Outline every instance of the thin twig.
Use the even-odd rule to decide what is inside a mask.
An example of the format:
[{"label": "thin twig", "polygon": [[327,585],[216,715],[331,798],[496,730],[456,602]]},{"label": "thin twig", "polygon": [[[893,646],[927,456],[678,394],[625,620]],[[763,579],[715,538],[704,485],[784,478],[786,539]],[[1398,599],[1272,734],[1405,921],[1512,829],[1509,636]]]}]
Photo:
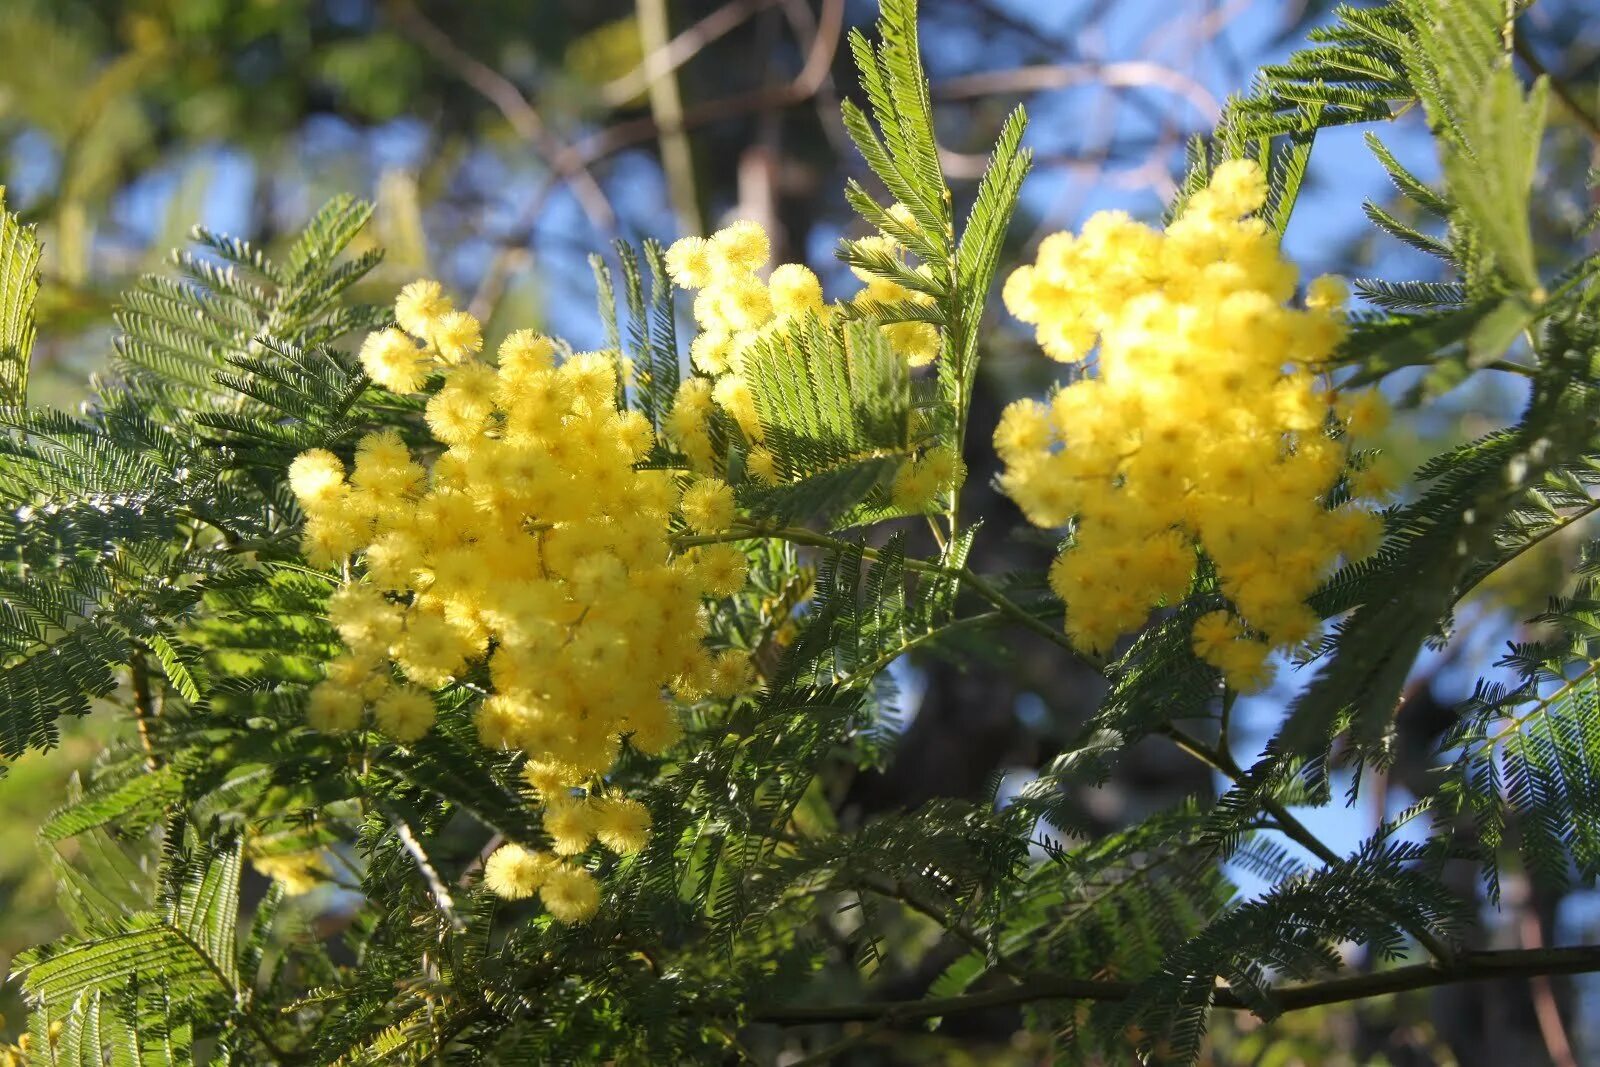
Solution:
[{"label": "thin twig", "polygon": [[[1268,992],[1270,1006],[1282,1013],[1450,984],[1493,979],[1504,979],[1600,972],[1600,946],[1588,945],[1568,948],[1503,950],[1465,953],[1446,964],[1435,961],[1368,974],[1346,976],[1277,988]],[[878,1020],[908,1021],[1045,1000],[1127,1001],[1140,989],[1137,982],[1036,976],[1020,984],[969,994],[913,1000],[770,1008],[754,1012],[751,1020],[783,1026]],[[1226,1010],[1255,1011],[1255,1007],[1230,989],[1219,987],[1212,991],[1212,1005]]]},{"label": "thin twig", "polygon": [[552,162],[551,184],[559,185],[590,164],[626,148],[656,139],[664,132],[677,132],[778,107],[792,106],[809,100],[824,86],[842,35],[845,0],[824,0],[820,31],[814,40],[802,70],[791,83],[760,92],[735,94],[688,107],[677,121],[665,124],[648,117],[620,122],[604,129],[564,149]]},{"label": "thin twig", "polygon": [[465,924],[456,912],[452,895],[430,860],[421,844],[406,821],[389,812],[392,829],[424,878],[437,905],[455,931],[459,932],[465,930]]},{"label": "thin twig", "polygon": [[1538,57],[1523,34],[1517,32],[1514,37],[1514,50],[1536,77],[1545,77],[1552,91],[1593,140],[1600,141],[1600,117],[1579,101],[1571,88],[1564,80],[1553,75]]},{"label": "thin twig", "polygon": [[[1273,817],[1279,831],[1309,851],[1325,864],[1335,866],[1343,864],[1346,860],[1325,843],[1282,803],[1268,796],[1260,796],[1258,800],[1262,810]],[[1186,752],[1238,784],[1246,775],[1229,751],[1208,745],[1174,725],[1169,725],[1160,731]],[[1439,962],[1446,962],[1456,958],[1456,953],[1428,929],[1408,926],[1407,931]]]},{"label": "thin twig", "polygon": [[1160,88],[1179,96],[1190,103],[1208,121],[1215,122],[1222,112],[1217,100],[1200,82],[1170,67],[1148,60],[1045,64],[979,72],[945,80],[932,86],[933,96],[944,99],[963,99],[972,97],[1048,91],[1092,83],[1115,89]]},{"label": "thin twig", "polygon": [[[511,80],[463,50],[439,27],[425,16],[411,0],[388,0],[386,11],[397,26],[496,108],[518,134],[533,147],[547,165],[553,169],[568,151],[549,130],[540,115]],[[572,184],[575,196],[592,224],[607,235],[616,231],[616,214],[604,190],[588,169],[586,161],[578,161],[561,175]]]},{"label": "thin twig", "polygon": [[705,48],[749,20],[756,14],[782,0],[733,0],[716,9],[663,44],[651,48],[637,66],[600,86],[599,98],[610,107],[620,107],[645,93],[651,82],[676,71]]}]

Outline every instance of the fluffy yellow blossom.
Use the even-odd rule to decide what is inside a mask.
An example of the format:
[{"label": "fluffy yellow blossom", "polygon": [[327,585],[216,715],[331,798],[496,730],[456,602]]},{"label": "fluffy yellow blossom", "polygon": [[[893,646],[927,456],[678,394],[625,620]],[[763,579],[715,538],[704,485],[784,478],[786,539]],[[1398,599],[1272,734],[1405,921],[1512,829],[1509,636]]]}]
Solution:
[{"label": "fluffy yellow blossom", "polygon": [[345,487],[345,467],[336,455],[324,449],[312,449],[302,453],[291,463],[288,473],[289,485],[302,507],[308,510],[315,510],[334,499]]},{"label": "fluffy yellow blossom", "polygon": [[394,686],[377,698],[373,704],[374,722],[383,732],[401,742],[414,741],[426,734],[434,724],[436,712],[434,701],[428,693],[408,686]]},{"label": "fluffy yellow blossom", "polygon": [[695,561],[696,572],[701,585],[708,595],[716,597],[732,596],[744,588],[749,573],[749,564],[744,552],[732,544],[713,544],[697,550]]},{"label": "fluffy yellow blossom", "polygon": [[684,492],[679,508],[686,522],[696,533],[713,534],[727,531],[732,525],[735,515],[733,488],[719,478],[703,478],[696,481]]},{"label": "fluffy yellow blossom", "polygon": [[319,852],[310,851],[254,857],[250,862],[257,872],[280,884],[286,894],[293,896],[305,894],[330,880],[331,873]]},{"label": "fluffy yellow blossom", "polygon": [[433,326],[432,341],[442,360],[453,365],[477,354],[482,348],[481,326],[475,317],[464,311],[449,311],[438,317]]},{"label": "fluffy yellow blossom", "polygon": [[642,849],[648,842],[652,819],[648,809],[637,800],[621,797],[603,797],[593,803],[593,821],[595,834],[605,847],[621,855],[632,854]]},{"label": "fluffy yellow blossom", "polygon": [[[825,320],[838,312],[838,305],[827,304],[818,276],[803,264],[778,264],[765,281],[757,273],[771,256],[771,241],[756,223],[738,221],[707,239],[692,236],[675,242],[666,253],[667,272],[677,286],[696,292],[692,311],[699,330],[689,346],[692,365],[704,377],[684,381],[663,428],[666,439],[688,457],[691,469],[707,474],[717,470],[710,420],[713,408],[720,407],[731,417],[746,440],[755,447],[746,469],[751,477],[766,484],[779,483],[774,464],[763,447],[765,437],[754,396],[744,372],[747,355],[756,344],[789,326],[796,317],[813,314]],[[928,322],[891,322],[879,328],[892,349],[912,367],[925,366],[937,357],[941,343],[939,330]],[[931,296],[854,268],[865,285],[853,300],[868,304],[933,304]],[[905,250],[889,235],[864,238],[856,244],[878,247],[901,263],[906,263]]]},{"label": "fluffy yellow blossom", "polygon": [[369,334],[361,346],[359,356],[364,372],[377,384],[396,393],[411,393],[421,388],[428,378],[431,362],[426,352],[401,330],[390,328]]},{"label": "fluffy yellow blossom", "polygon": [[746,468],[750,475],[763,484],[770,485],[778,484],[777,462],[775,454],[763,446],[757,446],[751,450],[747,457]]},{"label": "fluffy yellow blossom", "polygon": [[434,331],[441,319],[453,309],[453,303],[444,293],[441,284],[432,280],[418,280],[407,285],[401,291],[395,304],[396,318],[401,330],[430,343]]},{"label": "fluffy yellow blossom", "polygon": [[[703,598],[729,596],[743,586],[748,566],[738,550],[719,545],[676,555],[671,538],[676,514],[707,533],[727,529],[734,519],[733,489],[719,479],[699,479],[682,501],[675,472],[636,468],[657,446],[649,419],[617,408],[619,357],[611,351],[557,357],[558,343],[527,330],[514,332],[499,346],[497,367],[478,361],[482,328],[430,282],[404,289],[395,316],[416,338],[400,338],[441,373],[423,412],[435,442],[425,466],[394,430],[362,437],[350,466],[327,450],[309,450],[290,465],[289,482],[306,513],[304,548],[314,563],[350,576],[328,601],[327,618],[349,651],[333,659],[307,699],[307,722],[330,733],[359,729],[366,718],[397,742],[414,742],[432,729],[437,711],[433,693],[485,669],[491,690],[474,713],[477,736],[486,747],[525,755],[559,853],[587,849],[606,806],[567,795],[609,771],[625,743],[657,755],[682,736],[668,693],[685,677],[710,678]],[[695,379],[680,390],[678,409],[664,428],[711,455],[708,418],[715,405],[710,381]],[[557,861],[501,850],[485,875],[491,890],[515,897],[532,895]],[[583,870],[560,868],[559,886],[546,892],[546,907],[566,922],[587,918],[598,904],[598,888]],[[759,249],[749,233],[716,253],[753,263]],[[633,839],[620,821],[612,842]]]},{"label": "fluffy yellow blossom", "polygon": [[597,912],[599,903],[599,888],[593,877],[584,869],[560,864],[550,870],[540,889],[541,900],[551,915],[562,922],[575,923],[587,921]]},{"label": "fluffy yellow blossom", "polygon": [[725,699],[741,695],[750,689],[754,682],[754,666],[747,651],[730,649],[719,653],[712,662],[707,680],[709,690],[713,696]]},{"label": "fluffy yellow blossom", "polygon": [[365,700],[359,691],[346,689],[329,682],[322,682],[311,690],[307,706],[307,722],[312,728],[325,733],[347,733],[360,727],[365,709]]},{"label": "fluffy yellow blossom", "polygon": [[768,281],[773,309],[776,314],[781,317],[821,311],[824,304],[822,285],[816,275],[808,268],[799,264],[783,264],[774,269]]},{"label": "fluffy yellow blossom", "polygon": [[923,512],[934,508],[950,492],[959,487],[960,465],[951,448],[942,446],[931,449],[921,457],[905,461],[897,471],[891,486],[891,498],[896,507],[913,512]]},{"label": "fluffy yellow blossom", "polygon": [[[1385,407],[1375,393],[1342,401],[1316,378],[1344,333],[1342,280],[1326,276],[1310,284],[1302,307],[1292,306],[1297,269],[1281,256],[1271,228],[1252,214],[1264,204],[1266,184],[1255,162],[1224,162],[1163,233],[1113,211],[1091,217],[1079,235],[1055,234],[1042,242],[1036,262],[1012,272],[1002,294],[1011,313],[1033,326],[1045,354],[1068,363],[1092,359],[1092,373],[1057,391],[1048,405],[1025,399],[1006,409],[994,438],[1005,467],[999,482],[1034,524],[1049,528],[1072,523],[1073,541],[1049,572],[1052,589],[1067,603],[1066,631],[1080,648],[1104,654],[1119,636],[1140,626],[1154,607],[1185,597],[1194,577],[1197,548],[1212,560],[1230,608],[1201,617],[1193,628],[1194,649],[1239,691],[1253,691],[1271,682],[1271,651],[1313,640],[1320,622],[1304,603],[1338,557],[1359,558],[1374,551],[1382,535],[1381,519],[1364,505],[1328,509],[1329,493],[1346,474],[1350,439],[1380,427]],[[1381,498],[1398,484],[1392,467],[1374,463],[1350,476],[1357,497]]]},{"label": "fluffy yellow blossom", "polygon": [[516,900],[529,898],[540,889],[557,866],[557,862],[549,855],[529,850],[515,844],[506,844],[496,849],[484,863],[484,884],[492,892],[503,899]]},{"label": "fluffy yellow blossom", "polygon": [[757,222],[742,220],[733,223],[714,234],[711,240],[712,249],[728,267],[737,270],[754,271],[765,265],[771,254],[771,243],[767,234]]},{"label": "fluffy yellow blossom", "polygon": [[594,835],[595,827],[592,809],[586,801],[567,798],[551,798],[547,801],[543,822],[544,829],[552,840],[552,849],[557,855],[568,856],[580,853],[587,849]]},{"label": "fluffy yellow blossom", "polygon": [[715,278],[722,258],[719,252],[713,250],[710,242],[700,237],[688,237],[676,241],[667,251],[665,259],[668,274],[678,286],[687,289],[699,289],[708,286]]}]

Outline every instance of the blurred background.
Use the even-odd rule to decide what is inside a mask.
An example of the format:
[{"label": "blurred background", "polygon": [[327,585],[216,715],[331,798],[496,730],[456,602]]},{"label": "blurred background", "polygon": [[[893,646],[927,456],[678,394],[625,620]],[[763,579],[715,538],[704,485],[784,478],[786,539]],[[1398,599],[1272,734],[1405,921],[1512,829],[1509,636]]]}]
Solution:
[{"label": "blurred background", "polygon": [[[867,177],[838,122],[838,99],[855,88],[843,35],[875,16],[867,0],[0,0],[0,176],[8,206],[39,225],[46,249],[41,331],[31,383],[33,401],[75,406],[110,353],[117,293],[136,273],[157,268],[194,222],[271,246],[329,196],[349,191],[378,203],[367,239],[389,250],[371,299],[421,274],[438,277],[487,322],[490,338],[531,325],[591,348],[602,338],[586,256],[617,237],[670,239],[744,217],[766,224],[782,259],[813,265],[832,294],[851,291],[832,252],[837,238],[860,230],[841,197],[845,176]],[[1026,102],[1037,163],[1003,263],[1029,259],[1039,238],[1110,207],[1156,221],[1183,170],[1186,139],[1209,131],[1225,101],[1333,16],[1324,0],[923,0],[923,35],[947,171],[959,199],[970,194],[991,139],[1015,102]],[[1015,792],[1076,730],[1101,693],[1094,671],[1019,637],[990,664],[898,664],[905,719],[887,768],[839,784],[840,804],[865,814],[916,805],[934,796]],[[1600,1064],[1600,982],[1565,981],[1467,986],[1260,1024],[1219,1019],[1211,1060],[1220,1064]],[[1396,764],[1381,781],[1366,781],[1352,804],[1306,817],[1336,848],[1351,849],[1384,816],[1404,808],[1438,760],[1435,743],[1451,712],[1560,583],[1570,545],[1551,542],[1463,612],[1456,641],[1418,665],[1400,713]],[[1374,232],[1360,210],[1367,199],[1403,214],[1356,129],[1323,133],[1287,244],[1306,272],[1433,279],[1433,261]],[[59,751],[22,760],[0,784],[0,975],[16,950],[55,935],[60,921],[32,830],[114,725],[93,716],[68,733]],[[1051,549],[990,486],[988,431],[1007,400],[1048,389],[1055,369],[996,308],[975,409],[965,514],[985,516],[978,569],[1044,565]],[[1600,135],[1556,105],[1536,204],[1545,256],[1557,265],[1582,252],[1572,228],[1589,207],[1584,185]],[[1600,7],[1592,0],[1539,0],[1525,17],[1524,63],[1551,70],[1578,100],[1600,97]],[[1483,945],[1558,944],[1600,938],[1600,907],[1592,893],[1536,894],[1509,877],[1502,907],[1484,910]],[[1109,786],[1080,798],[1086,816],[1108,828],[1217,784],[1167,748],[1129,752]],[[1503,383],[1472,379],[1398,424],[1386,446],[1410,461],[1501,424],[1522,398]],[[1018,1036],[1018,1015],[967,1017],[956,1029],[851,1053],[862,1063],[1042,1063],[1040,1045]],[[1238,757],[1248,760],[1270,732],[1296,681],[1285,669],[1278,688],[1241,708]],[[1378,132],[1401,160],[1425,176],[1438,171],[1420,114],[1409,111]],[[898,996],[918,994],[938,968],[885,964],[868,988]],[[14,1033],[22,1015],[10,989],[0,1001]],[[1467,873],[1460,891],[1482,897]]]}]

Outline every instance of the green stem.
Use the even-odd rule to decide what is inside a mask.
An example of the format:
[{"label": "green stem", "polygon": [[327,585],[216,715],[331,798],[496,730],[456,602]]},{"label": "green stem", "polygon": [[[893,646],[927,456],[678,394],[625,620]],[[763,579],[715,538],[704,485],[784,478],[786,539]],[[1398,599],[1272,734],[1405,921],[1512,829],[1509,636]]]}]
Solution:
[{"label": "green stem", "polygon": [[[1588,945],[1569,948],[1467,952],[1448,962],[1432,961],[1369,974],[1355,975],[1279,988],[1270,992],[1270,1006],[1282,1013],[1450,984],[1484,980],[1600,972],[1600,946]],[[862,1002],[831,1005],[809,1005],[769,1009],[754,1013],[751,1021],[782,1025],[803,1025],[860,1021],[907,1021],[1046,1000],[1126,1001],[1137,993],[1140,984],[1133,982],[1039,976],[1017,985],[968,994],[910,1001]],[[1256,1007],[1228,988],[1215,988],[1211,995],[1215,1008],[1254,1011]]]},{"label": "green stem", "polygon": [[[1323,863],[1331,866],[1343,864],[1346,860],[1325,843],[1282,803],[1270,797],[1262,796],[1259,800],[1260,807],[1273,818],[1278,830],[1313,854]],[[1162,731],[1181,749],[1237,784],[1245,777],[1245,772],[1225,749],[1209,746],[1175,725],[1170,725]],[[1407,927],[1408,932],[1439,962],[1449,961],[1456,955],[1450,947],[1426,929]]]},{"label": "green stem", "polygon": [[[1008,617],[1068,651],[1076,653],[1067,635],[1041,620],[1001,592],[991,583],[966,567],[956,568],[907,557],[903,562],[905,569],[917,572],[955,577]],[[859,551],[863,558],[874,561],[880,560],[880,553],[875,549],[799,527],[740,524],[725,533],[687,536],[675,540],[679,548],[762,538],[772,538],[796,544],[842,552]]]}]

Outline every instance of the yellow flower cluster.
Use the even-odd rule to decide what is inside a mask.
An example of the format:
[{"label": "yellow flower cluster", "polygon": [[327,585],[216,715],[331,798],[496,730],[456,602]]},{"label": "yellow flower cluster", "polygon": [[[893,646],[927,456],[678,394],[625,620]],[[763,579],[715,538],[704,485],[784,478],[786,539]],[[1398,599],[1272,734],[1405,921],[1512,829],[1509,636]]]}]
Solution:
[{"label": "yellow flower cluster", "polygon": [[302,852],[259,856],[252,858],[251,863],[257,872],[279,883],[287,895],[300,895],[310,892],[331,879],[331,874],[319,851]]},{"label": "yellow flower cluster", "polygon": [[[1263,175],[1253,161],[1225,162],[1163,233],[1113,211],[1092,216],[1079,235],[1054,234],[1041,245],[1036,264],[1021,267],[1008,278],[1003,297],[1012,314],[1034,326],[1045,353],[1062,362],[1082,362],[1098,344],[1095,373],[1057,391],[1048,404],[1025,399],[1006,409],[993,439],[1005,466],[1001,484],[1034,524],[1050,529],[1075,520],[1073,541],[1050,570],[1051,586],[1068,605],[1067,630],[1080,649],[1104,654],[1120,635],[1138,627],[1154,606],[1186,596],[1195,572],[1197,546],[1212,560],[1232,609],[1206,615],[1194,627],[1195,650],[1239,691],[1255,691],[1270,682],[1270,651],[1300,645],[1316,636],[1320,620],[1305,602],[1337,557],[1358,558],[1373,552],[1382,536],[1381,518],[1363,501],[1392,492],[1398,479],[1384,466],[1348,473],[1350,436],[1380,429],[1386,410],[1379,394],[1367,392],[1345,405],[1315,374],[1343,337],[1344,284],[1331,276],[1310,283],[1302,309],[1291,305],[1298,277],[1266,222],[1253,216],[1267,195]],[[1353,502],[1330,510],[1327,495],[1347,474]]]},{"label": "yellow flower cluster", "polygon": [[[557,344],[530,331],[515,331],[499,346],[497,367],[480,362],[481,334],[477,320],[453,308],[435,282],[418,282],[403,289],[395,309],[400,327],[372,335],[360,355],[370,377],[392,389],[416,389],[442,368],[442,380],[426,403],[425,421],[438,445],[425,468],[393,430],[362,438],[351,470],[325,449],[303,452],[290,466],[289,483],[306,514],[303,549],[314,565],[345,568],[358,556],[361,574],[331,596],[327,614],[347,648],[309,695],[308,722],[331,733],[358,728],[370,707],[373,724],[399,742],[415,741],[431,729],[436,711],[432,693],[485,663],[492,690],[477,713],[477,736],[490,749],[520,751],[539,761],[553,788],[577,786],[609,770],[625,737],[642,752],[661,753],[681,732],[664,689],[686,699],[747,689],[754,675],[743,652],[710,653],[702,598],[731,596],[744,586],[747,567],[739,548],[719,544],[675,554],[670,541],[673,512],[698,533],[721,533],[733,520],[732,489],[717,479],[697,479],[683,492],[674,471],[635,469],[654,444],[653,430],[642,414],[617,409],[617,368],[609,353],[582,353],[557,360]],[[545,893],[566,900],[558,915],[583,912],[576,876],[561,875]],[[627,831],[605,831],[625,808],[608,801],[594,825],[603,842],[631,840]]]},{"label": "yellow flower cluster", "polygon": [[528,780],[545,800],[544,828],[552,839],[551,852],[534,851],[512,843],[498,848],[485,862],[484,883],[493,893],[507,900],[525,899],[538,893],[548,912],[563,922],[582,922],[593,916],[599,905],[599,887],[587,870],[562,859],[584,853],[596,839],[608,850],[624,856],[638,851],[648,842],[652,820],[646,807],[633,799],[611,796],[573,797],[558,766],[536,760],[524,770]]},{"label": "yellow flower cluster", "polygon": [[[776,266],[764,282],[759,274],[771,256],[770,238],[758,224],[740,220],[706,238],[688,237],[674,243],[665,256],[669,275],[680,288],[696,291],[692,312],[700,331],[691,344],[691,363],[705,377],[692,377],[681,383],[665,428],[666,435],[690,460],[695,470],[708,471],[716,468],[709,421],[716,406],[726,411],[753,447],[746,466],[753,478],[771,485],[778,480],[773,456],[765,447],[754,395],[742,371],[751,346],[800,315],[813,314],[826,318],[839,310],[825,303],[820,279],[805,265],[792,263]],[[881,327],[894,349],[913,367],[930,364],[939,352],[939,333],[931,324],[910,321]],[[858,268],[853,271],[866,284],[854,300],[873,303],[926,302],[931,298]],[[903,249],[887,236],[879,235],[855,243],[879,245],[886,255],[903,258]]]},{"label": "yellow flower cluster", "polygon": [[[32,1034],[24,1033],[17,1037],[15,1044],[0,1045],[0,1067],[26,1067],[30,1064],[39,1062],[39,1059],[32,1056],[33,1046]],[[57,1020],[49,1023],[48,1036],[52,1049],[48,1059],[53,1062],[56,1058],[53,1050],[64,1030],[64,1021]],[[0,1016],[0,1025],[4,1025],[4,1016]]]}]

